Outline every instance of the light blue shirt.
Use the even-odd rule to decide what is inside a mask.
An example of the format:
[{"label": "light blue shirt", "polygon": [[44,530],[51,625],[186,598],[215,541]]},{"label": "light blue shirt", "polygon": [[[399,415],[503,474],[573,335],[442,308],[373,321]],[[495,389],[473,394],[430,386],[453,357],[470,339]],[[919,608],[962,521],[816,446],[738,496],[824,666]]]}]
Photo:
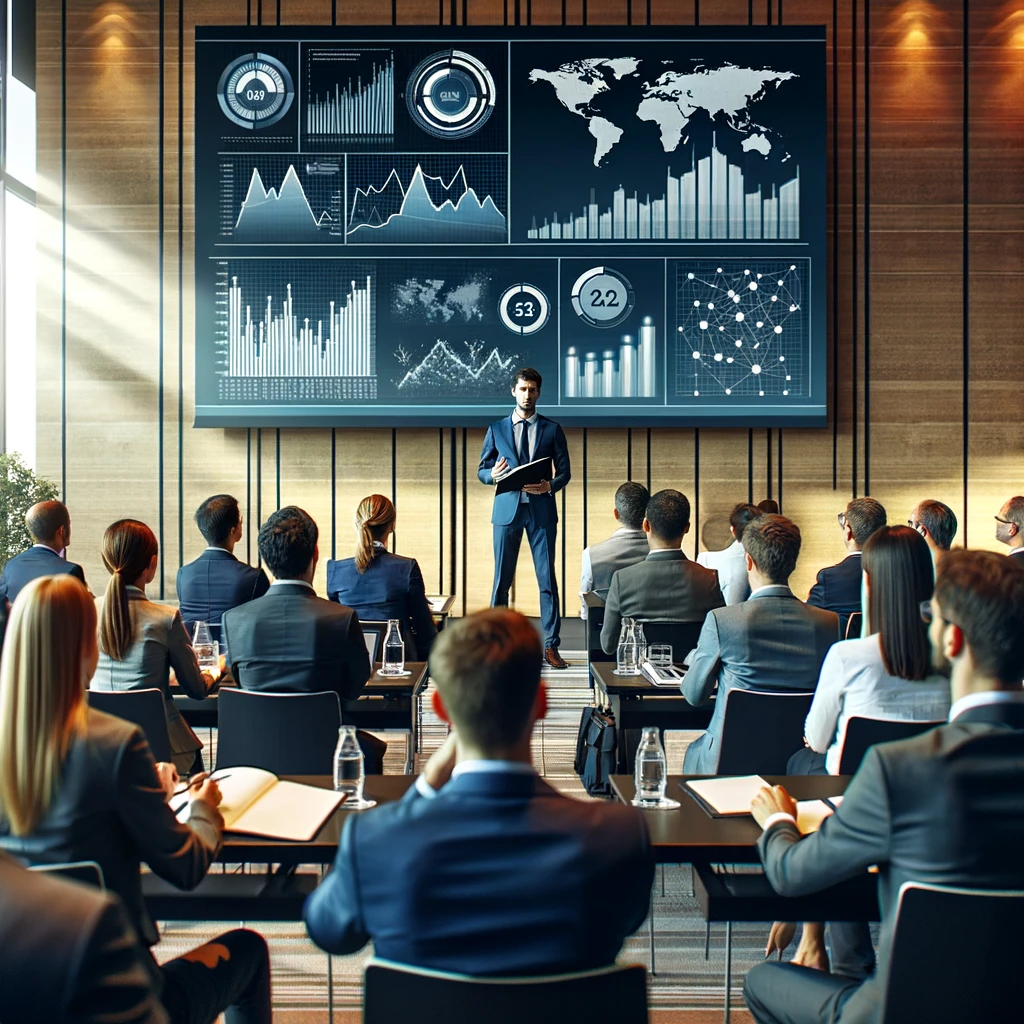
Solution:
[{"label": "light blue shirt", "polygon": [[[458,762],[453,769],[451,777],[453,780],[463,774],[476,773],[497,773],[531,775],[536,773],[534,767],[530,764],[518,761],[479,759]],[[426,781],[424,775],[419,775],[416,780],[415,786],[418,793],[424,798],[434,799],[440,791],[435,789]]]}]

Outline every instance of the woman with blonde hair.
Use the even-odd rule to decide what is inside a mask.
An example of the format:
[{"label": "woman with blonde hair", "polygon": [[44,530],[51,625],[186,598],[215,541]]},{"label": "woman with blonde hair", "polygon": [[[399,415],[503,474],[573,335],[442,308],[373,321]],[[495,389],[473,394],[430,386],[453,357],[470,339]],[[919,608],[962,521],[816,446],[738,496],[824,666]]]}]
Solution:
[{"label": "woman with blonde hair", "polygon": [[361,501],[356,511],[355,526],[359,538],[354,558],[327,561],[327,590],[329,599],[353,608],[362,621],[397,619],[401,622],[409,660],[426,661],[436,632],[420,569],[415,559],[404,557],[387,550],[387,539],[395,530],[396,512],[394,504],[384,495],[372,494]]},{"label": "woman with blonde hair", "polygon": [[201,672],[178,609],[147,600],[146,586],[154,580],[158,565],[158,543],[151,529],[142,522],[129,519],[114,522],[104,533],[101,555],[110,577],[104,596],[96,600],[99,617],[99,662],[89,688],[96,690],[135,690],[155,688],[163,692],[173,763],[182,774],[202,767],[201,742],[174,705],[170,691],[170,673],[173,669],[179,685],[191,697],[202,700],[216,687],[213,678]]},{"label": "woman with blonde hair", "polygon": [[[37,578],[23,589],[12,608],[0,670],[0,848],[33,866],[91,859],[101,866],[105,887],[120,897],[139,938],[149,948],[160,940],[143,900],[140,865],[144,860],[156,874],[178,888],[191,889],[204,877],[221,844],[220,794],[215,782],[205,778],[192,792],[188,825],[180,823],[166,803],[179,780],[172,764],[156,765],[140,727],[87,707],[85,684],[97,664],[96,612],[87,590],[76,578],[66,575]],[[231,1024],[270,1024],[270,973],[265,941],[254,932],[238,929],[159,967],[151,956],[143,959],[172,1022],[208,1022],[226,1009]]]}]

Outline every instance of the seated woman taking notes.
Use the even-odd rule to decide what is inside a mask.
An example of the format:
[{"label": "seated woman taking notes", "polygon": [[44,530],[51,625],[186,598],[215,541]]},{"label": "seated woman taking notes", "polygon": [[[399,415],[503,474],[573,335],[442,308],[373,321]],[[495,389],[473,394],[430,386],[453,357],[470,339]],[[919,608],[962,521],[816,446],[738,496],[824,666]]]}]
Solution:
[{"label": "seated woman taking notes", "polygon": [[[144,860],[155,873],[178,888],[191,889],[204,877],[221,844],[220,794],[215,782],[201,779],[192,792],[188,825],[180,823],[166,803],[179,778],[172,764],[155,764],[144,735],[136,725],[87,707],[85,684],[97,665],[96,612],[88,591],[76,578],[64,575],[37,579],[26,586],[13,606],[0,668],[0,847],[31,866],[94,859],[102,870],[106,888],[119,896],[140,941],[149,948],[160,940],[143,900],[140,865]],[[206,1024],[227,1009],[228,1024],[271,1024],[270,973],[266,944],[257,933],[239,928],[160,966],[151,956],[144,958],[155,989],[173,1024]]]},{"label": "seated woman taking notes", "polygon": [[170,692],[170,670],[174,671],[180,686],[192,698],[203,700],[216,685],[211,676],[202,673],[177,609],[147,600],[146,586],[154,580],[158,565],[158,545],[154,533],[142,522],[126,519],[113,523],[104,534],[101,555],[111,577],[104,596],[96,601],[99,620],[99,661],[89,687],[94,690],[137,690],[155,688],[163,693],[173,761],[178,771],[186,773],[203,765],[198,753],[203,745],[175,707]]},{"label": "seated woman taking notes", "polygon": [[426,597],[422,574],[416,560],[387,551],[387,539],[395,528],[396,508],[384,495],[374,494],[363,499],[356,510],[355,525],[359,538],[355,558],[327,561],[327,591],[329,599],[353,608],[362,621],[399,619],[406,644],[406,660],[425,661],[437,632]]}]

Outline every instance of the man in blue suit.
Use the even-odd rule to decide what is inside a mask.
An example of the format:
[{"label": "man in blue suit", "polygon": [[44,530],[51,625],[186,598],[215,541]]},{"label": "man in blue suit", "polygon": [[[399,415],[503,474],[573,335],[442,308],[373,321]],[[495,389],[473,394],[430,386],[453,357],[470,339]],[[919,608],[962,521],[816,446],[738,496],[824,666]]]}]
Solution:
[{"label": "man in blue suit", "polygon": [[25,522],[34,543],[28,550],[10,559],[0,574],[0,600],[13,603],[23,587],[32,580],[43,576],[70,574],[85,584],[84,572],[81,566],[64,558],[64,552],[71,542],[71,524],[68,510],[62,502],[51,500],[35,504],[26,513]]},{"label": "man in blue suit", "polygon": [[212,638],[218,641],[221,637],[221,620],[224,612],[262,596],[268,592],[269,581],[262,568],[254,568],[236,558],[232,552],[242,536],[242,519],[237,500],[233,496],[222,494],[210,497],[200,505],[195,514],[195,521],[208,546],[196,560],[179,568],[177,575],[177,590],[182,619],[190,637],[197,621],[205,621],[210,625]]},{"label": "man in blue suit", "polygon": [[515,573],[522,537],[525,529],[531,548],[540,592],[541,615],[546,661],[552,668],[563,669],[569,667],[560,655],[560,611],[555,569],[556,538],[558,515],[554,495],[568,484],[571,476],[567,442],[561,427],[556,422],[538,414],[535,408],[541,392],[542,376],[533,368],[522,368],[516,373],[511,390],[517,404],[511,415],[494,423],[488,428],[482,448],[478,477],[483,484],[495,484],[515,468],[540,459],[551,459],[555,467],[552,479],[495,495],[492,514],[495,566],[491,606],[507,606],[509,592]]},{"label": "man in blue suit", "polygon": [[584,802],[562,796],[539,777],[532,766],[530,746],[534,723],[546,713],[545,691],[541,682],[542,651],[537,633],[522,615],[507,609],[488,609],[455,621],[438,636],[430,655],[435,710],[454,730],[401,802],[347,817],[333,870],[307,901],[304,914],[310,937],[333,955],[356,952],[372,939],[377,957],[419,967],[482,976],[555,974],[599,968],[613,963],[625,938],[641,925],[648,910],[654,862],[641,814],[624,804]]}]

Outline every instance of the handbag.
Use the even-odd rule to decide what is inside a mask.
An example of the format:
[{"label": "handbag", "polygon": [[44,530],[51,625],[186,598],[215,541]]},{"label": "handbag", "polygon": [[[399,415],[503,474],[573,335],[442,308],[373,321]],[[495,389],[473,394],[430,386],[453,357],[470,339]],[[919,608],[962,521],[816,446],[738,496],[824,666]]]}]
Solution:
[{"label": "handbag", "polygon": [[581,716],[574,767],[587,792],[592,795],[612,795],[610,776],[614,773],[616,752],[616,723],[610,708],[589,706],[584,708]]}]

